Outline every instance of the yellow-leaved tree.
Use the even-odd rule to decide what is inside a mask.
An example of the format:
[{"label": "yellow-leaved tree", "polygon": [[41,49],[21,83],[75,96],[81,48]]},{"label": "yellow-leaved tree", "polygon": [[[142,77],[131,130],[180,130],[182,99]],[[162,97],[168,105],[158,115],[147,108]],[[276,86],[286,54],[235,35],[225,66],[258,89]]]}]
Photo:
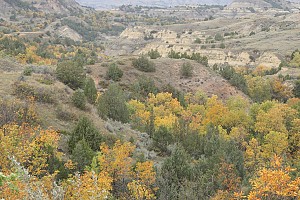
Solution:
[{"label": "yellow-leaved tree", "polygon": [[295,178],[293,179],[290,173],[295,170],[288,166],[283,166],[282,159],[275,155],[271,163],[271,168],[263,168],[257,172],[257,177],[250,181],[252,185],[252,189],[248,197],[249,200],[257,200],[261,199],[270,200],[297,199],[300,199],[300,177]]}]

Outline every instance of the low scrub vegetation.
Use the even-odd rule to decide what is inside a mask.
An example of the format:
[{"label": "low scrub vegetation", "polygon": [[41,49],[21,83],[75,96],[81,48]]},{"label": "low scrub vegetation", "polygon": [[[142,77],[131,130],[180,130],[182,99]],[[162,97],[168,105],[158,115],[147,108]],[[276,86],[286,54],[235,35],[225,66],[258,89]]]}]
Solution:
[{"label": "low scrub vegetation", "polygon": [[135,59],[132,61],[132,65],[137,69],[144,72],[154,72],[156,71],[156,67],[154,63],[149,60],[146,56],[140,56],[139,58]]}]

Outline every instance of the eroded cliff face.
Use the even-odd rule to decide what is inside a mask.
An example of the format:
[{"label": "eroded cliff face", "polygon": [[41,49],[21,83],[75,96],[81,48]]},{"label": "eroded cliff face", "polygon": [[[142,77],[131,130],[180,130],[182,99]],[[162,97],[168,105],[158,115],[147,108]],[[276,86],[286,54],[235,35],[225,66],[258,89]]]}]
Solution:
[{"label": "eroded cliff face", "polygon": [[246,51],[238,52],[230,51],[226,51],[218,49],[204,50],[199,48],[193,49],[185,46],[176,45],[169,49],[168,45],[163,45],[149,44],[143,49],[138,54],[145,54],[152,49],[157,49],[163,57],[167,57],[169,52],[172,50],[183,53],[187,52],[187,54],[199,53],[203,56],[208,57],[209,65],[220,64],[228,64],[234,66],[255,66],[262,65],[270,67],[278,67],[281,62],[277,55],[271,52],[264,52],[253,61],[251,58],[251,54]]},{"label": "eroded cliff face", "polygon": [[[144,38],[151,38],[151,40],[143,46],[138,48],[133,48],[134,54],[147,54],[151,50],[157,49],[160,54],[164,57],[168,57],[169,52],[172,50],[176,52],[185,53],[191,55],[193,53],[199,53],[203,56],[207,56],[209,61],[209,65],[220,64],[228,64],[234,66],[255,66],[262,65],[270,67],[278,67],[281,61],[275,53],[267,51],[254,51],[250,49],[246,50],[237,51],[237,50],[228,48],[224,49],[218,48],[221,42],[214,43],[215,48],[210,48],[212,44],[203,44],[207,37],[204,32],[196,31],[183,31],[179,33],[177,32],[165,29],[166,30],[157,30],[159,31],[144,28],[142,27],[137,27],[133,28],[127,29],[120,35],[121,40],[129,40],[133,41],[137,43],[144,41]],[[194,40],[198,38],[202,41],[201,44],[196,44]],[[203,49],[202,45],[203,45],[209,48]]]}]

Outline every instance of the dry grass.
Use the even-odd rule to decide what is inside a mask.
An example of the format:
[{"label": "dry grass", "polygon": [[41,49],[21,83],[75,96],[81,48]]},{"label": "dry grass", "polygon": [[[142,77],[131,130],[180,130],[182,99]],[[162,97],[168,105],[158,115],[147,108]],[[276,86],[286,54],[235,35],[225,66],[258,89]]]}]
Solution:
[{"label": "dry grass", "polygon": [[[193,77],[185,79],[180,77],[180,69],[185,60],[178,60],[166,58],[163,58],[152,60],[156,65],[156,72],[147,73],[139,71],[134,68],[131,63],[131,57],[123,57],[122,60],[125,65],[119,65],[119,68],[123,70],[124,74],[120,82],[121,85],[125,87],[130,87],[131,84],[138,80],[138,78],[144,75],[152,78],[155,82],[155,84],[159,87],[169,84],[178,89],[187,92],[195,92],[199,90],[203,91],[209,96],[214,95],[212,94],[218,95],[221,99],[226,99],[232,96],[242,96],[247,98],[243,93],[232,86],[225,80],[220,76],[214,72],[210,69],[194,61],[189,61],[194,67]],[[92,70],[91,74],[95,79],[97,83],[103,81],[108,83],[110,81],[105,81],[105,75],[107,68],[98,64],[94,66],[90,66],[91,70]]]}]

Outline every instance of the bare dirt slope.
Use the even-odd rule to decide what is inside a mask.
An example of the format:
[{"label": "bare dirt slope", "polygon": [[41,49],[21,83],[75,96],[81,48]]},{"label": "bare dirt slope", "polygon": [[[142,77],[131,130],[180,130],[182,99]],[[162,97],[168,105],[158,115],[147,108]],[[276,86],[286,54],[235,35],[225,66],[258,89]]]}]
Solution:
[{"label": "bare dirt slope", "polygon": [[[214,72],[210,69],[194,61],[186,60],[178,60],[166,58],[162,58],[154,60],[152,60],[156,65],[156,72],[150,73],[141,72],[137,70],[132,66],[131,62],[131,58],[125,57],[127,58],[123,58],[124,65],[118,65],[123,70],[124,74],[121,80],[121,85],[129,86],[133,83],[138,80],[138,78],[144,76],[151,77],[155,82],[158,87],[160,87],[169,84],[176,88],[186,92],[193,92],[201,90],[209,96],[214,95],[212,94],[218,95],[221,99],[226,99],[232,96],[242,96],[247,98],[243,93],[231,85],[224,79],[219,75]],[[184,62],[190,62],[194,67],[194,76],[191,78],[184,78],[180,76],[180,68]],[[92,75],[99,81],[104,80],[107,68],[100,65],[91,66],[92,71]]]}]

